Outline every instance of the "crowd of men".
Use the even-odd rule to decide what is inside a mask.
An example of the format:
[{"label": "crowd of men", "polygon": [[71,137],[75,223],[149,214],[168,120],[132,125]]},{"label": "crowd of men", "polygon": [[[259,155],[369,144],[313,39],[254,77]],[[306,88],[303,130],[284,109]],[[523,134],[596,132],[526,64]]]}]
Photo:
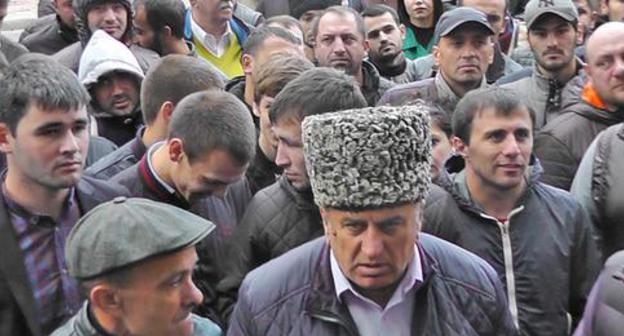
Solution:
[{"label": "crowd of men", "polygon": [[[255,10],[233,0],[59,0],[39,0],[39,17],[14,41],[0,35],[0,336],[213,335],[622,335],[624,328],[624,251],[624,176],[617,171],[624,163],[624,4],[621,0],[259,0]],[[0,23],[6,14],[9,0],[0,0]]]}]

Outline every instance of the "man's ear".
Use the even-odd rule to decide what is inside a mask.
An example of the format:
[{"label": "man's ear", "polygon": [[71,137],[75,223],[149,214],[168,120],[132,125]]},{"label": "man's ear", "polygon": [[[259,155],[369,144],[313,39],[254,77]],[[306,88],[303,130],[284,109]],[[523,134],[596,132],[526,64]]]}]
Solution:
[{"label": "man's ear", "polygon": [[5,123],[0,123],[0,152],[2,152],[6,154],[12,153],[12,148],[11,141],[13,137],[7,124]]},{"label": "man's ear", "polygon": [[115,289],[106,284],[98,284],[91,289],[89,293],[89,301],[93,308],[102,311],[108,315],[115,318],[119,318],[123,316],[123,306],[122,301]]},{"label": "man's ear", "polygon": [[439,65],[440,54],[440,50],[437,45],[432,47],[432,55],[434,59],[434,63],[436,67],[439,67],[440,63]]},{"label": "man's ear", "polygon": [[253,113],[256,117],[260,118],[260,112],[258,104],[254,101],[252,105],[252,109]]},{"label": "man's ear", "polygon": [[401,39],[401,40],[405,40],[407,31],[406,32],[406,28],[404,24],[400,24],[398,28],[399,28]]},{"label": "man's ear", "polygon": [[495,43],[496,43],[495,39],[492,35],[490,38],[490,51],[488,57],[488,64],[492,64],[494,60],[495,47]]},{"label": "man's ear", "polygon": [[331,230],[330,225],[328,222],[328,216],[326,210],[323,208],[319,208],[321,217],[323,224],[324,232],[327,240],[329,241],[330,236],[331,234]]},{"label": "man's ear", "polygon": [[451,138],[451,142],[452,146],[456,153],[460,155],[465,159],[467,159],[468,154],[467,152],[468,146],[458,137],[452,134]]},{"label": "man's ear", "polygon": [[189,0],[189,3],[191,7],[196,7],[198,4],[199,0]]},{"label": "man's ear", "polygon": [[171,38],[173,34],[171,28],[168,26],[164,26],[162,29],[162,35],[167,39]]},{"label": "man's ear", "polygon": [[168,140],[167,144],[168,148],[169,158],[172,162],[176,162],[177,163],[181,162],[185,155],[184,150],[183,142],[181,139],[177,138],[173,138]]},{"label": "man's ear", "polygon": [[364,50],[367,55],[370,49],[370,41],[366,38],[364,38],[363,43]]},{"label": "man's ear", "polygon": [[158,113],[159,117],[164,121],[165,121],[166,125],[169,125],[175,106],[174,105],[171,101],[165,101],[161,106]]},{"label": "man's ear", "polygon": [[241,64],[245,75],[251,75],[253,67],[253,58],[251,55],[247,54],[243,54],[241,58]]}]

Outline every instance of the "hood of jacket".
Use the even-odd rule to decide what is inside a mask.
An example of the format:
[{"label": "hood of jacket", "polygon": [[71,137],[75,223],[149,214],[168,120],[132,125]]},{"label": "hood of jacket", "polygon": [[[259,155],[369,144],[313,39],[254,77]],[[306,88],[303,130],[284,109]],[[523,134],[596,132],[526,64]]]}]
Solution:
[{"label": "hood of jacket", "polygon": [[76,28],[78,32],[78,36],[83,46],[88,42],[94,32],[92,32],[88,26],[88,22],[87,17],[90,10],[96,5],[111,2],[121,3],[125,8],[127,12],[127,25],[126,30],[121,40],[123,42],[130,42],[133,29],[132,23],[134,14],[130,0],[73,0],[73,5],[75,16]]},{"label": "hood of jacket", "polygon": [[[78,76],[81,83],[88,89],[99,80],[101,76],[111,72],[125,72],[134,75],[139,83],[143,80],[144,76],[143,72],[132,52],[122,43],[101,30],[95,32],[83,51],[80,61]],[[95,107],[97,104],[93,99],[91,104]]]}]

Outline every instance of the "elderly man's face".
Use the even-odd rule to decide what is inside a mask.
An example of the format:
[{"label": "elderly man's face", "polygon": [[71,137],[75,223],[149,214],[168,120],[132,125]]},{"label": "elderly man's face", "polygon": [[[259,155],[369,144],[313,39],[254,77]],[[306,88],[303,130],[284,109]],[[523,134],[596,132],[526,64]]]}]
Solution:
[{"label": "elderly man's face", "polygon": [[127,9],[119,2],[111,1],[109,2],[100,3],[91,7],[87,15],[88,26],[90,31],[94,32],[100,28],[116,39],[120,41],[126,31],[128,22],[127,23],[128,16]]},{"label": "elderly man's face", "polygon": [[329,67],[341,70],[350,75],[357,75],[357,72],[361,70],[362,62],[368,51],[368,43],[358,30],[355,18],[350,14],[342,15],[330,12],[321,17],[320,20],[314,48],[315,57],[321,67]]},{"label": "elderly man's face", "polygon": [[491,36],[487,29],[478,24],[468,23],[455,29],[448,35],[441,38],[438,44],[433,50],[434,57],[444,78],[451,86],[455,85],[462,86],[472,86],[479,83],[482,79],[489,65],[493,60],[493,45],[491,40]]},{"label": "elderly man's face", "polygon": [[[218,22],[223,22],[228,21],[232,18],[234,11],[235,2],[230,0],[191,0],[190,2],[193,10],[194,18],[201,21],[206,20],[212,20]],[[196,15],[202,17],[200,18],[194,17]]]},{"label": "elderly man's face", "polygon": [[130,335],[147,335],[154,336],[177,335],[188,336],[193,335],[192,310],[203,301],[203,295],[195,285],[191,278],[194,267],[198,260],[194,245],[172,254],[153,258],[137,266],[132,272],[129,283],[121,288],[117,289],[117,294],[122,304],[123,315],[121,318],[124,331]]},{"label": "elderly man's face", "polygon": [[100,77],[92,90],[94,98],[101,110],[115,116],[125,116],[131,114],[139,104],[139,84],[137,79],[134,75],[124,72],[111,72]]},{"label": "elderly man's face", "polygon": [[416,243],[422,220],[422,204],[406,204],[394,207],[360,211],[346,211],[327,208],[321,210],[326,237],[343,274],[355,285],[358,291],[365,296],[374,297],[382,292],[393,291],[394,286],[401,280],[409,264],[414,257]]}]

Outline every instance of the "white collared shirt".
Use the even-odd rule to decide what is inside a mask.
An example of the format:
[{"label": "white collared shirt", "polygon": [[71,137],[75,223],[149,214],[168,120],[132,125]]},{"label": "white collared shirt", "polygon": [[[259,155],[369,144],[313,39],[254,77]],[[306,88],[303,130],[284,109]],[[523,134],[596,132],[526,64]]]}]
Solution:
[{"label": "white collared shirt", "polygon": [[191,15],[191,29],[194,36],[201,42],[205,49],[216,57],[221,57],[225,52],[227,48],[230,41],[230,38],[233,33],[229,22],[227,22],[227,26],[226,30],[223,35],[219,38],[203,30],[194,20]]},{"label": "white collared shirt", "polygon": [[398,335],[410,335],[415,299],[414,290],[423,280],[422,267],[417,245],[414,249],[414,257],[409,264],[404,276],[401,280],[395,291],[384,308],[380,307],[377,303],[363,296],[354,289],[348,279],[344,276],[332,250],[330,256],[331,271],[338,299],[346,305],[359,331],[361,336]]},{"label": "white collared shirt", "polygon": [[171,194],[175,194],[176,190],[171,186],[161,179],[154,168],[152,162],[152,157],[154,152],[159,148],[164,145],[165,145],[166,141],[161,141],[154,144],[148,149],[147,154],[147,162],[148,168],[151,172],[157,181]]}]

